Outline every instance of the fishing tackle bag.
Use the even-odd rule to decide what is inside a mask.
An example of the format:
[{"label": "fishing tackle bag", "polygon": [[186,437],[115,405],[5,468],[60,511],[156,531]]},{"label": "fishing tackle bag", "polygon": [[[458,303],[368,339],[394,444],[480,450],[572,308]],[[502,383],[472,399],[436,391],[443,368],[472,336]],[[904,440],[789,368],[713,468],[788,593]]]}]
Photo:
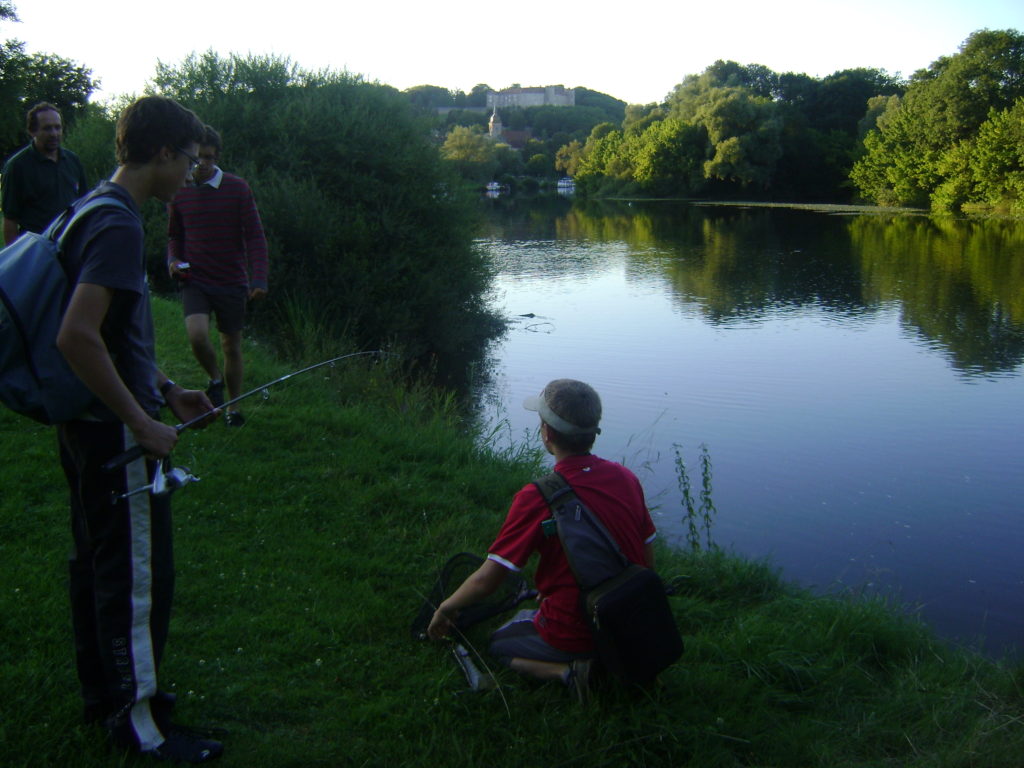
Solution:
[{"label": "fishing tackle bag", "polygon": [[109,196],[94,196],[70,208],[54,220],[43,234],[25,232],[0,252],[0,401],[11,410],[47,425],[67,421],[79,415],[93,399],[93,395],[72,371],[55,342],[72,289],[63,255],[64,240],[86,216],[101,206],[115,206],[129,210],[121,201]]},{"label": "fishing tackle bag", "polygon": [[581,609],[594,634],[597,655],[612,674],[625,682],[646,685],[682,655],[683,643],[661,579],[654,570],[629,561],[601,521],[578,497],[562,475],[554,472],[535,482],[549,505],[564,551],[581,590]]}]

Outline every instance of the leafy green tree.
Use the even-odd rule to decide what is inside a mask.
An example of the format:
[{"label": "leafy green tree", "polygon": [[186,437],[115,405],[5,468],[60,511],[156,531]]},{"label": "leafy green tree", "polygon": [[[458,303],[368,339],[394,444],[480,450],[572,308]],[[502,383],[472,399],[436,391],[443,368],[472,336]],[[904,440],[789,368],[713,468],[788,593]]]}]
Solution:
[{"label": "leafy green tree", "polygon": [[[211,53],[189,56],[180,66],[161,65],[151,89],[175,96],[221,132],[224,142],[222,166],[245,177],[252,186],[267,234],[271,255],[271,294],[253,321],[272,336],[299,344],[312,324],[330,338],[345,338],[364,349],[394,343],[416,358],[436,356],[445,361],[481,342],[496,326],[483,301],[490,277],[486,263],[472,245],[475,229],[473,201],[463,196],[422,122],[401,92],[345,73],[303,72],[285,58],[257,56],[220,56]],[[149,252],[153,276],[165,273],[163,246],[154,243]],[[156,210],[147,229],[166,230],[166,214]]]},{"label": "leafy green tree", "polygon": [[689,75],[673,89],[667,100],[670,117],[686,120],[692,120],[718,89],[744,89],[754,95],[763,99],[771,99],[776,95],[779,88],[779,76],[761,65],[742,65],[733,61],[718,60],[699,75]]},{"label": "leafy green tree", "polygon": [[781,125],[775,104],[742,88],[723,88],[716,90],[698,111],[695,122],[705,127],[713,156],[704,163],[704,175],[709,178],[763,186],[769,185],[776,161],[781,157]]},{"label": "leafy green tree", "polygon": [[546,138],[561,132],[579,139],[584,139],[594,125],[607,120],[607,113],[600,108],[580,106],[573,107],[542,106],[523,109],[523,126],[529,126],[534,136]]},{"label": "leafy green tree", "polygon": [[1014,30],[981,30],[969,36],[956,55],[940,58],[926,70],[914,74],[907,102],[919,102],[919,115],[924,121],[923,129],[933,143],[949,143],[973,135],[980,124],[988,118],[990,109],[1007,109],[1024,94],[1024,35]]},{"label": "leafy green tree", "polygon": [[467,127],[476,127],[482,130],[487,128],[489,121],[489,116],[486,112],[474,111],[456,108],[449,111],[445,117],[444,122],[444,135],[447,135],[451,128],[457,125]]},{"label": "leafy green tree", "polygon": [[[592,134],[579,152],[561,157],[562,166],[572,158],[584,182],[580,188],[585,194],[592,189],[610,190],[613,177],[624,185],[638,185],[647,192],[692,194],[697,188],[726,194],[742,189],[745,194],[785,195],[794,199],[840,199],[850,194],[849,173],[860,147],[859,125],[872,98],[896,98],[905,85],[882,70],[865,68],[844,70],[822,79],[794,73],[778,74],[762,65],[719,60],[699,74],[689,75],[668,94],[665,104],[627,105],[621,124],[622,139],[613,145]],[[694,179],[693,160],[702,157],[702,179]],[[671,121],[676,124],[653,131],[655,124]],[[699,152],[694,143],[701,136],[706,144]],[[593,180],[603,175],[601,184]]]},{"label": "leafy green tree", "polygon": [[454,107],[456,103],[455,95],[447,89],[432,85],[419,85],[407,89],[403,92],[409,100],[412,105],[418,108],[432,111],[439,107]]},{"label": "leafy green tree", "polygon": [[30,55],[25,63],[23,99],[23,104],[28,108],[41,101],[47,101],[54,104],[60,109],[64,123],[70,129],[86,107],[89,97],[99,84],[91,77],[91,70],[74,62],[52,54],[35,53]]},{"label": "leafy green tree", "polygon": [[583,107],[596,108],[603,113],[603,120],[614,123],[621,123],[624,117],[624,111],[626,107],[626,102],[604,93],[592,90],[585,87],[578,86],[574,88],[575,104],[577,108]]},{"label": "leafy green tree", "polygon": [[[957,54],[939,59],[913,75],[904,97],[896,105],[890,104],[878,120],[876,131],[869,133],[864,142],[865,152],[852,171],[851,177],[864,197],[881,202],[926,205],[933,201],[939,207],[957,206],[974,192],[971,180],[963,177],[971,164],[964,162],[963,144],[976,136],[992,110],[1007,110],[1024,95],[1024,36],[1014,30],[993,31],[981,30],[968,37]],[[942,191],[934,201],[931,196],[941,187]]]},{"label": "leafy green tree", "polygon": [[641,134],[654,123],[663,120],[667,117],[667,111],[660,105],[654,104],[646,105],[628,105],[625,110],[622,126],[623,132],[628,135]]},{"label": "leafy green tree", "polygon": [[527,129],[528,125],[526,110],[520,107],[508,107],[497,110],[503,124],[506,129],[519,131]]},{"label": "leafy green tree", "polygon": [[201,54],[191,53],[179,64],[174,65],[158,62],[149,89],[182,102],[197,105],[221,101],[223,97],[250,94],[261,96],[280,93],[283,88],[299,85],[315,85],[331,80],[332,76],[305,72],[289,59],[272,55],[222,56],[210,49]]},{"label": "leafy green tree", "polygon": [[867,110],[857,124],[857,135],[862,141],[869,131],[879,127],[879,121],[886,112],[899,106],[900,99],[899,95],[878,95],[867,99]]},{"label": "leafy green tree", "polygon": [[525,163],[521,152],[502,142],[496,142],[494,146],[494,156],[496,163],[496,168],[493,173],[493,178],[505,179],[507,184],[508,178],[522,175],[525,171]]},{"label": "leafy green tree", "polygon": [[808,123],[815,129],[824,133],[831,131],[842,131],[854,136],[859,122],[863,117],[870,99],[896,95],[902,92],[903,84],[883,70],[864,68],[841,70],[818,81],[812,93],[805,95],[799,107]]},{"label": "leafy green tree", "polygon": [[82,162],[88,178],[93,181],[108,178],[113,174],[117,164],[114,150],[116,118],[121,109],[89,103],[84,109],[66,139],[66,146],[75,152]]},{"label": "leafy green tree", "polygon": [[693,194],[703,187],[705,151],[707,143],[707,133],[704,127],[672,119],[654,122],[644,131],[635,154],[634,179],[650,192],[656,194]]},{"label": "leafy green tree", "polygon": [[617,181],[632,181],[632,166],[623,134],[608,122],[595,127],[579,155],[576,168],[575,180],[581,185],[578,189],[585,193],[597,190],[603,185],[605,178]]},{"label": "leafy green tree", "polygon": [[994,110],[988,120],[981,125],[977,137],[966,147],[971,177],[974,183],[974,195],[970,196],[970,201],[996,206],[1004,205],[1014,212],[1020,214],[1024,213],[1024,98],[1018,100],[1012,107],[998,112]]},{"label": "leafy green tree", "polygon": [[554,165],[556,171],[560,171],[571,177],[576,175],[583,147],[580,141],[574,140],[569,143],[559,148],[556,155]]},{"label": "leafy green tree", "polygon": [[8,40],[0,44],[0,147],[4,160],[12,152],[26,143],[24,116],[26,111],[21,108],[23,101],[22,96],[24,88],[24,74],[27,58],[22,41]]},{"label": "leafy green tree", "polygon": [[494,90],[489,85],[481,83],[474,86],[471,90],[466,101],[466,106],[471,107],[487,107],[487,94]]},{"label": "leafy green tree", "polygon": [[[70,134],[76,120],[85,108],[89,97],[99,84],[91,78],[91,70],[74,62],[53,54],[39,53],[27,54],[21,41],[9,39],[0,44],[0,149],[5,157],[27,143],[24,119],[29,108],[40,101],[47,101],[56,105],[61,111],[65,126]],[[19,21],[14,4],[8,0],[1,0],[0,5],[0,21]]]},{"label": "leafy green tree", "polygon": [[476,182],[485,182],[492,179],[498,166],[495,143],[480,130],[472,127],[455,126],[448,134],[441,149],[441,156],[452,165],[463,178]]},{"label": "leafy green tree", "polygon": [[525,170],[529,175],[538,177],[551,176],[553,172],[554,168],[552,160],[546,154],[537,154],[531,155],[526,163]]},{"label": "leafy green tree", "polygon": [[813,102],[817,97],[819,86],[818,80],[804,73],[787,72],[779,75],[778,82],[777,99],[783,103],[802,110],[805,105]]}]

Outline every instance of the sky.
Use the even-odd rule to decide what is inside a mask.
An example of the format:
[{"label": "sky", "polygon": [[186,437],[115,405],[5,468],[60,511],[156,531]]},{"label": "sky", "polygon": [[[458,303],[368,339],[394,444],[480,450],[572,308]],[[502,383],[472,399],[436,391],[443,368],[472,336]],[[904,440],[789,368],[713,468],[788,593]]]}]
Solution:
[{"label": "sky", "polygon": [[821,77],[846,68],[873,67],[906,77],[942,56],[952,55],[972,32],[983,28],[1024,30],[1024,2],[1017,0],[807,0],[687,2],[680,0],[633,0],[612,3],[599,0],[522,0],[512,3],[460,0],[429,3],[388,0],[357,0],[348,4],[321,0],[176,0],[172,4],[145,0],[13,0],[21,23],[3,22],[2,38],[24,40],[28,52],[53,53],[87,67],[102,81],[97,101],[125,94],[140,94],[159,62],[175,65],[191,53],[213,50],[221,54],[272,54],[287,57],[304,69],[346,71],[401,90],[424,83],[467,92],[480,82],[499,90],[512,85],[586,87],[634,104],[661,102],[686,75],[698,74],[719,58]]}]

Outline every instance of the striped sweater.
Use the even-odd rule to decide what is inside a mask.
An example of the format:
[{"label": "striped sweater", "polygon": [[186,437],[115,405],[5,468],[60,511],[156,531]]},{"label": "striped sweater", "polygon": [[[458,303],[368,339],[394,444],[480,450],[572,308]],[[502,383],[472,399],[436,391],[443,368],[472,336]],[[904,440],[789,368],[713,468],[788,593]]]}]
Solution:
[{"label": "striped sweater", "polygon": [[215,286],[247,286],[266,289],[268,270],[267,246],[261,220],[250,188],[242,178],[223,171],[217,188],[206,183],[181,189],[168,207],[168,262],[185,261],[190,264],[189,280],[201,284]]}]

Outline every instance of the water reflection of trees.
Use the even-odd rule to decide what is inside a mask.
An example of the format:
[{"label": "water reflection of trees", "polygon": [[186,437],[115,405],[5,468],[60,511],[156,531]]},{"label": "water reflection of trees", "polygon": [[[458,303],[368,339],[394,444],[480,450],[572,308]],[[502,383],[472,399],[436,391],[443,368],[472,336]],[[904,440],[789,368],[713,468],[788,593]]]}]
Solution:
[{"label": "water reflection of trees", "polygon": [[699,307],[710,323],[756,322],[784,308],[810,306],[840,316],[870,314],[884,307],[898,305],[904,326],[945,351],[954,367],[968,374],[985,374],[1011,370],[1024,361],[1024,225],[1010,221],[935,220],[924,217],[868,215],[829,215],[818,211],[734,206],[702,206],[677,203],[599,203],[579,201],[551,216],[551,210],[522,212],[516,232],[524,239],[537,236],[557,243],[560,264],[546,264],[548,271],[571,271],[587,259],[583,242],[622,243],[628,254],[627,267],[637,278],[654,274],[667,281],[678,301]]},{"label": "water reflection of trees", "polygon": [[921,218],[883,220],[861,216],[849,223],[850,238],[863,266],[865,293],[877,296],[880,301],[899,301],[904,324],[947,351],[954,366],[968,373],[991,373],[1013,369],[1024,360],[1024,226],[1010,221],[975,221],[933,220]]}]

